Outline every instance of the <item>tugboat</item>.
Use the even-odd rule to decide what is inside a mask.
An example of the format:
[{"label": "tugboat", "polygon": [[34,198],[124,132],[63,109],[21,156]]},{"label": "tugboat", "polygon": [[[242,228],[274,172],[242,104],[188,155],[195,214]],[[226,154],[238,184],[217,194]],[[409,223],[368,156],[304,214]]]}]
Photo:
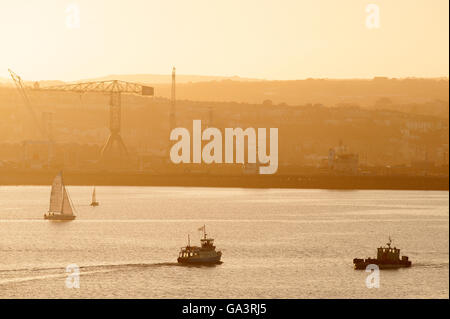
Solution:
[{"label": "tugboat", "polygon": [[222,262],[220,260],[222,255],[222,251],[216,251],[214,244],[214,239],[207,237],[205,225],[197,230],[203,231],[203,238],[199,241],[201,241],[201,247],[195,246],[190,246],[190,239],[188,235],[188,245],[181,248],[177,262],[183,264],[219,264]]},{"label": "tugboat", "polygon": [[407,256],[402,256],[400,260],[400,249],[395,247],[391,248],[392,241],[389,236],[389,241],[385,247],[379,247],[377,250],[377,258],[358,259],[358,258],[353,259],[354,267],[355,269],[360,270],[366,269],[367,265],[373,264],[377,265],[381,269],[394,269],[407,267],[411,267],[412,263],[409,260]]}]

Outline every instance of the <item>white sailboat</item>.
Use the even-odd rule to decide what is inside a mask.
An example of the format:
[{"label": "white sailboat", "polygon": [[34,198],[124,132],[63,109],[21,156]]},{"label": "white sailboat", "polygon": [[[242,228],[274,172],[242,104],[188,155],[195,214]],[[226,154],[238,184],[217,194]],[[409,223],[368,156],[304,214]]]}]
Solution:
[{"label": "white sailboat", "polygon": [[92,195],[92,200],[90,206],[96,207],[94,206],[99,206],[99,202],[96,199],[96,188],[94,187]]},{"label": "white sailboat", "polygon": [[49,209],[48,213],[44,214],[44,219],[51,220],[62,220],[66,221],[70,220],[74,220],[76,217],[73,212],[73,206],[63,181],[62,172],[60,172],[55,178],[53,182],[51,192]]}]

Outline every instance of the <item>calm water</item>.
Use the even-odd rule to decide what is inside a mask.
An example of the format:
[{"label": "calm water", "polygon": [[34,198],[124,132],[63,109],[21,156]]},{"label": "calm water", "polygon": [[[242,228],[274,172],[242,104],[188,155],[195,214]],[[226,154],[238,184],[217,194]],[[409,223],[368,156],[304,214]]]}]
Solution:
[{"label": "calm water", "polygon": [[[47,209],[50,187],[0,187],[0,297],[119,298],[411,298],[449,298],[449,192],[386,191],[267,190],[137,187],[97,187],[97,193],[101,206],[96,208],[89,207],[91,187],[68,187],[78,215],[77,221],[61,223],[43,221],[42,216]],[[368,272],[352,270],[353,257],[375,256],[377,246],[386,243],[389,233],[397,246],[413,261],[413,268],[381,272],[380,289],[367,289],[365,283]],[[203,223],[223,254],[224,264],[212,267],[184,267],[176,263],[179,248],[185,244],[188,231],[196,245],[201,235],[197,230]],[[75,263],[81,267],[80,289],[66,289],[66,266]]]}]

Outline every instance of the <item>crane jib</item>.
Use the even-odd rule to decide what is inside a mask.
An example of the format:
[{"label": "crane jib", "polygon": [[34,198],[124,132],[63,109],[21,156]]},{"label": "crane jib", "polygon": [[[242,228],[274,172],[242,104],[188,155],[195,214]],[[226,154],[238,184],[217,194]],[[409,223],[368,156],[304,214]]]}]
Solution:
[{"label": "crane jib", "polygon": [[[128,157],[128,152],[120,133],[121,129],[121,93],[135,94],[139,94],[143,96],[154,96],[154,88],[152,87],[135,83],[117,80],[107,80],[105,81],[81,82],[55,86],[41,87],[36,82],[35,89],[45,91],[61,91],[82,93],[89,92],[110,93],[110,135],[107,140],[101,151],[101,160],[103,161],[108,158],[112,159],[118,154],[113,154],[118,152],[120,157]],[[43,126],[38,119],[32,107],[24,85],[20,76],[9,70],[10,74],[16,85],[23,99],[26,106],[34,119],[36,125],[41,132],[43,136],[47,136],[52,141],[50,132],[45,130]]]}]

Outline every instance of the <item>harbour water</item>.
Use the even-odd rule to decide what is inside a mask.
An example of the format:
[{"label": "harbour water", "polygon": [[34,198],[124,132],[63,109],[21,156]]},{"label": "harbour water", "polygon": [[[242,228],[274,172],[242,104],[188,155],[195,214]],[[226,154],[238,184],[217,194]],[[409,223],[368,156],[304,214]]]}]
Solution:
[{"label": "harbour water", "polygon": [[[90,207],[92,187],[67,186],[76,210],[77,220],[70,222],[52,222],[43,220],[43,214],[47,212],[50,186],[2,186],[0,190],[0,298],[432,298],[449,298],[449,193],[437,191],[346,191],[271,189],[146,187],[97,187],[98,207]],[[394,244],[414,262],[411,268],[381,271],[379,288],[367,289],[366,284],[367,272],[353,270],[352,258],[375,256],[377,247],[386,243],[390,234]],[[217,248],[223,252],[223,264],[210,267],[180,266],[176,261],[180,247],[186,245],[188,232],[193,244],[198,244],[201,234],[196,230],[205,223],[208,234],[215,239]],[[66,267],[73,263],[80,267],[80,288],[66,288]]]}]

